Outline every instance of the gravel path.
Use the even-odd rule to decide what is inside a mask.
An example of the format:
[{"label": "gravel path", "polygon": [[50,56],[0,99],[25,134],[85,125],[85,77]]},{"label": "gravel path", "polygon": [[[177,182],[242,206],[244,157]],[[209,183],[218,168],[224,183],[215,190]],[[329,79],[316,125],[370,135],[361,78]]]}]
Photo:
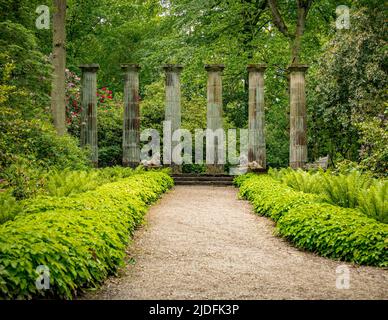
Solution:
[{"label": "gravel path", "polygon": [[336,268],[344,263],[320,257],[294,248],[286,241],[274,235],[274,223],[269,219],[254,215],[249,202],[237,199],[237,189],[229,187],[185,186],[177,186],[150,209],[145,226],[136,232],[133,245],[128,248],[129,262],[118,278],[110,278],[101,289],[94,293],[86,293],[81,299],[388,299],[388,270],[369,267],[357,267],[346,263],[350,271],[350,289],[340,290],[336,288]]}]

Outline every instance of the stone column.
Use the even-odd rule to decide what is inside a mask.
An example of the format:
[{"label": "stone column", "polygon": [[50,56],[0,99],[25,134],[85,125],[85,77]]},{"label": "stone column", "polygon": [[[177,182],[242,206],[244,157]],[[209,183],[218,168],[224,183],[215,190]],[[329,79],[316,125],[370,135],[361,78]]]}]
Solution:
[{"label": "stone column", "polygon": [[91,150],[91,161],[96,168],[98,165],[98,156],[97,133],[97,96],[96,98],[97,90],[97,72],[99,68],[99,64],[85,64],[80,66],[80,68],[82,71],[82,94],[81,101],[82,105],[81,124],[81,146],[84,147],[89,146]]},{"label": "stone column", "polygon": [[308,65],[298,64],[291,64],[288,69],[290,73],[290,167],[294,169],[303,168],[307,161],[307,122],[305,88],[305,74],[308,68]]},{"label": "stone column", "polygon": [[137,64],[123,64],[121,67],[124,73],[124,106],[123,129],[123,157],[122,162],[124,167],[129,167],[136,168],[140,162],[140,121],[139,98],[139,74],[140,66]]},{"label": "stone column", "polygon": [[[171,132],[173,135],[175,131],[181,128],[181,93],[180,78],[180,74],[183,68],[181,65],[176,65],[168,64],[163,67],[166,76],[165,81],[166,99],[165,116],[165,121],[171,121]],[[174,164],[173,161],[171,163],[172,174],[177,174],[182,173],[182,166]],[[174,149],[179,142],[171,142],[171,156]],[[171,160],[173,160],[172,156]]]},{"label": "stone column", "polygon": [[255,162],[264,169],[266,168],[266,155],[265,128],[265,119],[264,96],[264,72],[267,66],[263,64],[250,64],[247,68],[249,75],[249,111],[248,128],[249,132],[248,155],[249,162]]},{"label": "stone column", "polygon": [[[207,129],[211,129],[214,132],[219,129],[223,129],[223,123],[222,116],[223,112],[222,95],[222,72],[225,66],[221,64],[213,64],[211,65],[205,65],[205,68],[208,73],[207,90]],[[206,172],[209,174],[224,174],[224,164],[220,164],[219,161],[220,155],[218,151],[219,143],[224,143],[224,141],[218,141],[218,139],[215,139],[214,144],[214,150],[215,154],[214,159],[214,164],[208,164]],[[206,142],[207,146],[210,142],[207,137]],[[207,156],[208,158],[208,151]]]}]

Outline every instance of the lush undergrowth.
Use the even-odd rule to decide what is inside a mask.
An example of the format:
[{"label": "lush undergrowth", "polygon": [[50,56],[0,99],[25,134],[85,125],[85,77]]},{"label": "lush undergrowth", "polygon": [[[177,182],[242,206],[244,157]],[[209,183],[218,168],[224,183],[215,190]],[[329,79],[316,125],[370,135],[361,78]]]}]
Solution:
[{"label": "lush undergrowth", "polygon": [[0,192],[0,224],[1,224],[9,220],[11,220],[18,214],[22,212],[23,208],[20,202],[16,201],[16,200],[12,195],[10,191],[2,191],[4,192]]},{"label": "lush undergrowth", "polygon": [[384,179],[376,179],[367,174],[355,170],[347,173],[335,173],[328,171],[307,172],[300,170],[282,169],[280,170],[270,170],[269,173],[272,177],[280,181],[296,190],[320,195],[329,203],[346,208],[355,208],[372,218],[384,223],[388,223],[388,180]]},{"label": "lush undergrowth", "polygon": [[0,224],[13,219],[16,215],[24,212],[31,202],[39,202],[42,197],[60,197],[71,196],[88,191],[93,190],[106,183],[117,181],[118,179],[125,178],[138,173],[144,172],[142,167],[138,167],[135,171],[131,168],[115,167],[100,169],[94,169],[75,171],[67,169],[60,171],[54,169],[41,178],[42,183],[38,192],[36,192],[34,197],[20,201],[17,201],[13,194],[13,188],[7,188],[0,192]]},{"label": "lush undergrowth", "polygon": [[[144,172],[115,182],[106,184],[93,190],[70,197],[49,197],[32,200],[25,213],[16,217],[14,221],[9,221],[0,226],[0,289],[1,297],[9,299],[18,298],[55,297],[70,299],[81,289],[98,285],[108,274],[114,274],[118,267],[124,264],[125,249],[132,231],[142,220],[148,205],[157,200],[160,195],[173,185],[173,180],[165,172]],[[38,290],[35,282],[38,278],[37,266],[46,266],[50,274],[50,288],[46,290]]]},{"label": "lush undergrowth", "polygon": [[235,182],[240,188],[240,195],[253,203],[255,212],[270,217],[277,222],[277,232],[291,241],[299,247],[324,256],[360,264],[387,267],[388,263],[388,226],[369,217],[357,210],[341,207],[327,203],[325,197],[294,190],[278,181],[267,175],[255,175],[249,174],[236,178]]},{"label": "lush undergrowth", "polygon": [[105,183],[117,181],[118,179],[125,178],[138,173],[144,172],[142,167],[139,167],[135,170],[130,168],[116,167],[109,167],[101,169],[94,169],[86,171],[77,171],[67,170],[59,171],[57,170],[51,171],[47,177],[46,182],[40,194],[45,194],[49,196],[68,196],[95,189],[99,186]]}]

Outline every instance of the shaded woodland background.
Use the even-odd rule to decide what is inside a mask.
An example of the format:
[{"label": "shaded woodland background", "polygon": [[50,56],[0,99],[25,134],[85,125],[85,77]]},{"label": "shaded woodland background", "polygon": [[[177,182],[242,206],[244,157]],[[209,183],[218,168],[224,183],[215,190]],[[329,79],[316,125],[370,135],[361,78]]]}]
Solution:
[{"label": "shaded woodland background", "polygon": [[[53,128],[50,110],[52,30],[38,30],[34,24],[39,14],[35,12],[37,5],[45,4],[52,7],[51,1],[22,0],[18,1],[0,0],[0,136],[0,177],[14,185],[23,185],[21,193],[28,193],[28,182],[32,190],[38,184],[43,171],[53,168],[60,170],[64,168],[80,169],[89,167],[86,153],[78,148],[80,101],[80,71],[78,67],[81,63],[99,63],[101,67],[98,76],[98,124],[100,165],[107,166],[121,164],[122,118],[122,84],[121,63],[134,62],[141,64],[141,101],[142,127],[160,129],[164,116],[164,81],[161,65],[165,63],[179,63],[185,66],[182,76],[182,88],[183,128],[206,128],[206,80],[205,63],[224,63],[224,104],[225,128],[243,128],[247,126],[248,95],[246,64],[251,63],[268,63],[265,81],[267,153],[269,167],[283,167],[288,165],[289,139],[289,109],[287,67],[292,59],[291,50],[292,42],[274,24],[267,1],[261,0],[197,0],[145,1],[69,0],[67,4],[66,36],[67,64],[66,80],[67,126],[69,134],[62,137],[57,136]],[[309,160],[330,154],[333,166],[342,166],[371,171],[375,176],[386,176],[388,159],[387,108],[387,38],[383,1],[342,1],[350,10],[350,29],[337,30],[335,26],[337,1],[318,1],[313,1],[307,16],[300,52],[300,62],[310,64],[307,79]],[[278,1],[277,5],[290,34],[295,33],[297,14],[296,2]]]}]

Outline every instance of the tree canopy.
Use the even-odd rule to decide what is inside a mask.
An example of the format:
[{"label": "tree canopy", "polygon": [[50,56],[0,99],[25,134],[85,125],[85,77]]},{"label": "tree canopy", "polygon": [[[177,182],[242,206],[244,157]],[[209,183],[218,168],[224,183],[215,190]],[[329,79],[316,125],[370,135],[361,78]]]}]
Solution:
[{"label": "tree canopy", "polygon": [[[183,65],[182,84],[184,123],[188,129],[205,124],[206,75],[204,63],[224,63],[224,95],[225,127],[246,127],[248,118],[247,77],[246,65],[250,63],[266,63],[268,67],[265,78],[266,122],[268,161],[271,166],[286,166],[288,161],[289,125],[288,68],[289,63],[302,62],[310,65],[307,79],[308,117],[309,154],[312,160],[329,153],[333,160],[347,159],[360,162],[378,172],[385,171],[387,156],[383,149],[386,139],[386,53],[383,2],[375,0],[345,1],[340,3],[350,8],[350,29],[336,30],[337,1],[317,0],[285,1],[281,0],[94,0],[67,0],[66,32],[67,68],[80,77],[80,63],[99,63],[98,88],[108,87],[114,100],[119,104],[123,85],[120,64],[133,62],[141,64],[141,90],[143,123],[157,128],[163,118],[163,102],[162,65],[166,63],[179,63]],[[39,107],[43,112],[47,106],[43,100],[48,94],[45,81],[30,81],[29,77],[45,77],[50,64],[52,31],[35,28],[36,8],[42,1],[0,0],[0,17],[7,30],[12,27],[19,40],[15,39],[11,33],[2,33],[2,46],[1,67],[4,72],[7,61],[16,62],[8,83],[24,85],[26,81],[36,87],[32,90],[41,101],[29,110]],[[102,132],[101,145],[111,145],[114,140],[119,154],[120,111],[111,107],[111,114],[100,113],[101,119],[111,117],[109,121],[101,120],[102,129],[113,130],[108,142],[103,140],[107,133]],[[68,101],[67,111],[70,133],[77,135],[70,114],[78,96],[75,92]],[[31,70],[23,79],[18,75],[23,64],[24,60],[29,67],[45,65],[35,72]],[[34,51],[17,49],[17,43],[28,33],[26,44],[34,47]],[[10,98],[9,102],[22,109],[27,104],[15,102]],[[52,9],[52,2],[46,4]]]}]

